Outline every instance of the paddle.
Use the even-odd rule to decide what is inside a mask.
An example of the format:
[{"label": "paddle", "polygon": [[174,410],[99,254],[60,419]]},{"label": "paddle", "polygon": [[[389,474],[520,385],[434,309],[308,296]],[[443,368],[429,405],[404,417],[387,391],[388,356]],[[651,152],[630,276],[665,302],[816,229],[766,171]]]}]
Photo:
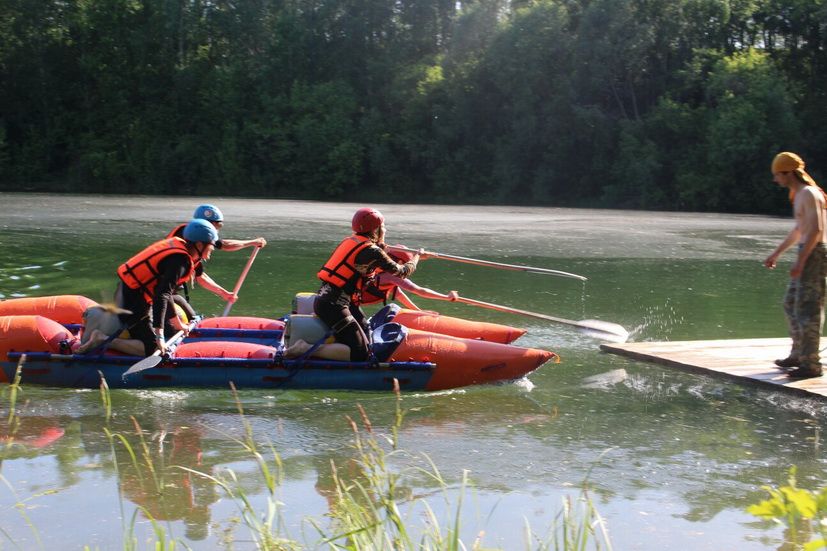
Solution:
[{"label": "paddle", "polygon": [[[565,277],[586,281],[586,277],[579,275],[562,271],[536,267],[509,264],[483,260],[428,251],[423,253],[431,258],[435,258],[476,265],[491,267],[508,270],[519,271]],[[400,245],[389,245],[388,248],[408,252],[416,252],[416,250]]]},{"label": "paddle", "polygon": [[[260,247],[255,246],[244,268],[241,273],[237,282],[233,290],[234,295],[238,293],[259,251]],[[233,303],[228,301],[221,316],[226,316],[228,315]]]},{"label": "paddle", "polygon": [[577,327],[585,331],[585,333],[592,337],[613,342],[625,342],[629,335],[628,331],[618,324],[597,320],[586,320],[574,321],[542,314],[499,305],[462,297],[458,297],[457,302],[514,314],[522,315]]},{"label": "paddle", "polygon": [[[163,359],[160,350],[156,350],[152,355],[148,356],[132,365],[128,370],[123,373],[122,378],[124,378],[128,375],[152,368],[156,367]],[[197,322],[192,322],[186,330],[182,330],[177,332],[169,339],[165,343],[165,349],[168,349],[171,345],[175,344],[183,338],[185,334],[195,326]]]}]

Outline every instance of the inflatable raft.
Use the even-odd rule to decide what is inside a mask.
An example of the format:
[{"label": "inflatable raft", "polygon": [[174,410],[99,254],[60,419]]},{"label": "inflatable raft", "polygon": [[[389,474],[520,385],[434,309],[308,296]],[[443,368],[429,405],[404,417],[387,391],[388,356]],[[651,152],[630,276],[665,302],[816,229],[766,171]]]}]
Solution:
[{"label": "inflatable raft", "polygon": [[396,378],[402,390],[439,390],[518,379],[557,357],[553,352],[476,339],[463,338],[409,328],[397,323],[377,319],[372,334],[373,357],[367,362],[348,362],[318,359],[313,357],[284,358],[285,344],[300,338],[309,342],[325,341],[326,330],[317,318],[307,315],[290,315],[286,321],[245,317],[213,318],[201,321],[157,367],[125,375],[130,366],[144,358],[109,352],[74,354],[78,339],[72,328],[41,315],[18,313],[14,315],[0,316],[0,382],[14,381],[18,368],[22,382],[74,388],[97,388],[104,377],[110,388],[192,387],[226,387],[231,381],[239,388],[390,390]]}]

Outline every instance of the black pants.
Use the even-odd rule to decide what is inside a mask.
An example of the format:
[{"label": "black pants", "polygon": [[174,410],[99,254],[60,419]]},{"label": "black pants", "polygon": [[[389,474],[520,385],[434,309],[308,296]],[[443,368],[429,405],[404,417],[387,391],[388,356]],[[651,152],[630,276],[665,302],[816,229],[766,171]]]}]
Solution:
[{"label": "black pants", "polygon": [[351,351],[350,355],[351,361],[364,361],[368,359],[370,342],[367,335],[368,331],[367,321],[363,312],[359,307],[350,303],[344,305],[326,300],[318,295],[314,302],[314,313],[333,330],[337,342],[347,345]]},{"label": "black pants", "polygon": [[140,340],[144,346],[145,353],[148,357],[155,351],[156,347],[155,335],[153,331],[149,312],[150,306],[145,300],[141,291],[132,289],[120,282],[116,297],[120,296],[120,301],[116,298],[116,302],[118,306],[132,312],[131,314],[126,314],[119,316],[123,324],[129,332],[130,338]]},{"label": "black pants", "polygon": [[[142,292],[131,288],[119,281],[119,288],[116,294],[116,303],[121,307],[133,313],[119,316],[121,321],[129,332],[130,338],[140,340],[143,344],[147,357],[156,351],[157,344],[150,313],[151,304],[147,303]],[[167,318],[164,324],[164,332],[167,339],[177,332],[170,324],[169,320],[176,315],[173,305],[169,305],[167,309]],[[174,302],[178,302],[177,295]],[[189,318],[189,312],[185,309]]]}]

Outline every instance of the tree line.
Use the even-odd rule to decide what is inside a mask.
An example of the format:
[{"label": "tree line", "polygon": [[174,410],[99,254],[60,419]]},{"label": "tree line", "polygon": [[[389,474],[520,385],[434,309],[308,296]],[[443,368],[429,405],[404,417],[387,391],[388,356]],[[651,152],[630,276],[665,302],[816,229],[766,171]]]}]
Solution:
[{"label": "tree line", "polygon": [[773,189],[768,165],[776,151],[793,149],[809,161],[815,179],[827,174],[827,8],[816,0],[0,0],[0,190],[161,194],[211,194],[337,200],[552,205],[759,213],[788,212],[783,194]]}]

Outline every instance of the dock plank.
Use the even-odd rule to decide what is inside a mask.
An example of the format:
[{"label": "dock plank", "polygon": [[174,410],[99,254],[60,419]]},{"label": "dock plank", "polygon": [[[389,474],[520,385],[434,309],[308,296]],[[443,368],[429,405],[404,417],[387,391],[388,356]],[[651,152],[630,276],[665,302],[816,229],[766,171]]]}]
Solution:
[{"label": "dock plank", "polygon": [[765,338],[761,339],[735,339],[625,343],[605,343],[600,345],[601,350],[639,360],[680,368],[684,370],[733,379],[743,383],[762,385],[822,399],[827,398],[827,376],[800,380],[793,380],[774,367],[773,360],[788,356],[791,344],[790,338]]}]

